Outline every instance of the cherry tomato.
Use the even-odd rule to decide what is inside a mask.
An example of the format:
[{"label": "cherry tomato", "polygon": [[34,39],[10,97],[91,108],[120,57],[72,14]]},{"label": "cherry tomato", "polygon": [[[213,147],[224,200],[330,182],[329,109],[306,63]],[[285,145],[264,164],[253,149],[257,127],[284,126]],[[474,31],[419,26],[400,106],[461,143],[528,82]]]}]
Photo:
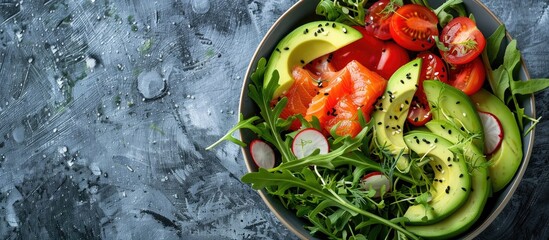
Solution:
[{"label": "cherry tomato", "polygon": [[338,50],[332,54],[331,62],[336,70],[340,70],[353,60],[356,60],[369,69],[377,73],[387,80],[400,66],[401,66],[410,61],[408,51],[391,41],[382,41],[374,37],[367,34],[364,28],[355,26],[354,28],[358,30],[363,34],[363,38]]},{"label": "cherry tomato", "polygon": [[394,4],[390,4],[391,0],[381,0],[376,2],[368,9],[368,13],[365,17],[365,28],[367,33],[378,38],[383,40],[387,40],[391,39],[390,29],[389,31],[390,20],[395,10],[401,6]]},{"label": "cherry tomato", "polygon": [[399,68],[410,61],[410,59],[407,51],[403,48],[397,44],[391,41],[387,41],[382,49],[380,58],[376,68],[372,69],[377,73],[386,79],[389,79],[394,72]]},{"label": "cherry tomato", "polygon": [[337,70],[344,68],[347,64],[353,60],[356,60],[369,69],[374,70],[377,66],[382,53],[382,49],[384,45],[384,42],[368,34],[364,28],[359,26],[354,26],[354,28],[361,32],[363,36],[362,38],[334,52],[332,56],[331,62]]},{"label": "cherry tomato", "polygon": [[404,48],[414,51],[423,51],[433,47],[435,43],[434,36],[438,36],[439,33],[437,28],[438,20],[437,16],[428,8],[420,5],[412,4],[408,4],[399,8],[391,18],[390,25],[390,32],[394,41]]},{"label": "cherry tomato", "polygon": [[449,75],[448,84],[449,84],[461,90],[468,95],[471,95],[475,93],[482,87],[485,80],[486,75],[484,66],[482,61],[479,56],[470,62],[462,65],[457,65],[453,68],[451,67],[449,71]]},{"label": "cherry tomato", "polygon": [[447,83],[448,76],[445,63],[442,59],[433,53],[429,52],[422,52],[417,55],[418,58],[422,58],[423,62],[419,80],[418,84],[419,86],[413,99],[408,114],[408,122],[415,126],[422,126],[431,119],[431,115],[429,105],[425,94],[422,85],[424,80],[438,80]]},{"label": "cherry tomato", "polygon": [[408,114],[407,121],[411,124],[415,126],[421,126],[425,125],[428,121],[430,121],[432,117],[429,106],[428,102],[425,97],[421,98],[416,96],[415,95],[410,106]]},{"label": "cherry tomato", "polygon": [[456,65],[459,64],[464,64],[470,62],[481,54],[486,44],[486,41],[481,31],[477,27],[475,22],[467,17],[457,17],[450,21],[443,29],[440,36],[440,40],[448,49],[448,51],[441,51],[442,57],[450,64]]}]

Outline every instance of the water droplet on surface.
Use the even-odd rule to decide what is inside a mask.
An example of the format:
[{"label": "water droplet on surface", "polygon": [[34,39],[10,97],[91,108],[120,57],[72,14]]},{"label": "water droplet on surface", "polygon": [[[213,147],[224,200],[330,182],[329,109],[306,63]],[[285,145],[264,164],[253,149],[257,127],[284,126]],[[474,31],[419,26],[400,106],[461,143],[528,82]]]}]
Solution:
[{"label": "water droplet on surface", "polygon": [[165,93],[166,87],[166,83],[159,73],[155,71],[150,71],[139,74],[138,79],[138,89],[145,99],[154,99],[160,97]]},{"label": "water droplet on surface", "polygon": [[192,0],[191,3],[192,10],[196,13],[201,14],[203,14],[209,11],[210,7],[210,3],[209,0]]},{"label": "water droplet on surface", "polygon": [[13,139],[18,143],[22,143],[25,139],[25,130],[23,126],[18,126],[20,127],[17,127],[13,130],[12,135]]},{"label": "water droplet on surface", "polygon": [[91,70],[92,72],[94,68],[95,68],[97,64],[97,60],[94,58],[90,56],[87,56],[85,59],[86,64],[87,68]]}]

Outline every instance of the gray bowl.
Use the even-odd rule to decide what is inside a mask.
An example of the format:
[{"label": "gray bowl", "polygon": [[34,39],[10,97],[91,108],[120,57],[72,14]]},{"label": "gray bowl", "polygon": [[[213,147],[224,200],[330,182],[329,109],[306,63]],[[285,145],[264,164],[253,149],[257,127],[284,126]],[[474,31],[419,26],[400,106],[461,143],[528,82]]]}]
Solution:
[{"label": "gray bowl", "polygon": [[[255,105],[247,95],[250,74],[255,70],[258,60],[262,57],[268,58],[279,40],[292,30],[304,23],[323,18],[315,15],[315,8],[318,1],[303,0],[298,2],[288,10],[273,24],[259,45],[247,69],[242,89],[239,110],[246,117],[257,115],[258,111]],[[478,235],[490,225],[508,203],[520,182],[525,172],[530,158],[533,145],[534,131],[523,137],[523,160],[514,178],[505,188],[492,196],[488,201],[481,216],[472,227],[457,238],[464,239],[471,239]],[[279,200],[269,195],[262,189],[259,193],[265,203],[279,220],[298,237],[302,239],[314,239],[304,227],[305,221],[295,216],[295,212],[287,209],[281,204]],[[479,29],[487,36],[491,35],[502,22],[483,4],[477,0],[463,0],[468,11],[474,14]],[[526,114],[535,117],[535,104],[533,95],[520,101],[525,110]],[[242,148],[246,165],[249,172],[258,171],[247,148]],[[248,131],[240,131],[241,139],[248,144],[256,137]],[[530,78],[524,63],[519,71],[519,76],[523,81]],[[504,47],[511,38],[508,33],[506,38],[499,53],[504,52]],[[430,1],[432,6],[438,6],[434,1]]]}]

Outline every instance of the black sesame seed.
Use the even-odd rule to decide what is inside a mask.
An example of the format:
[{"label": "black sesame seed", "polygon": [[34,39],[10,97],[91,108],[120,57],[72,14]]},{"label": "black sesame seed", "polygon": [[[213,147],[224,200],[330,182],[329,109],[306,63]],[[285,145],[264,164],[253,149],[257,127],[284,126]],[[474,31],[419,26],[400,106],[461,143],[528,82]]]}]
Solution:
[{"label": "black sesame seed", "polygon": [[450,167],[454,166],[452,164],[448,164],[449,168]]},{"label": "black sesame seed", "polygon": [[400,80],[401,84],[405,84],[404,81],[405,80]]},{"label": "black sesame seed", "polygon": [[382,125],[382,122],[379,122],[376,124],[381,125]]},{"label": "black sesame seed", "polygon": [[442,130],[443,129],[446,129],[444,125],[441,125]]},{"label": "black sesame seed", "polygon": [[420,143],[419,139],[416,139],[416,143],[419,144]]},{"label": "black sesame seed", "polygon": [[307,28],[304,30],[304,34],[307,34],[309,31]]},{"label": "black sesame seed", "polygon": [[418,122],[419,121],[418,117],[416,117],[412,120],[415,122]]},{"label": "black sesame seed", "polygon": [[324,92],[324,96],[328,96],[330,94],[326,92],[325,94]]},{"label": "black sesame seed", "polygon": [[447,186],[446,190],[445,191],[448,195],[450,191],[450,186]]},{"label": "black sesame seed", "polygon": [[462,187],[461,189],[466,192],[467,191],[465,187]]},{"label": "black sesame seed", "polygon": [[465,131],[465,128],[463,126],[459,129],[461,129],[461,131]]},{"label": "black sesame seed", "polygon": [[457,101],[456,104],[460,104],[460,101]]},{"label": "black sesame seed", "polygon": [[449,163],[451,161],[451,157],[448,157],[447,160]]},{"label": "black sesame seed", "polygon": [[388,125],[384,128],[388,129],[390,127]]},{"label": "black sesame seed", "polygon": [[434,141],[436,144],[438,142],[438,138],[435,138]]},{"label": "black sesame seed", "polygon": [[417,67],[419,65],[416,63],[412,65],[415,67]]},{"label": "black sesame seed", "polygon": [[421,140],[427,144],[430,144],[431,142],[425,139],[423,139]]},{"label": "black sesame seed", "polygon": [[304,60],[300,60],[301,64],[305,64]]},{"label": "black sesame seed", "polygon": [[334,23],[332,23],[332,28],[335,28],[336,26],[336,24]]},{"label": "black sesame seed", "polygon": [[328,21],[325,25],[325,26],[329,26],[330,24]]},{"label": "black sesame seed", "polygon": [[398,116],[395,115],[394,118],[396,120],[398,120]]},{"label": "black sesame seed", "polygon": [[319,24],[318,26],[319,28],[322,27],[322,24]]},{"label": "black sesame seed", "polygon": [[461,178],[465,175],[461,174],[460,173],[459,178]]},{"label": "black sesame seed", "polygon": [[408,105],[409,105],[409,101],[407,100],[405,100],[405,104]]},{"label": "black sesame seed", "polygon": [[448,131],[449,136],[450,135],[452,134],[452,130],[450,128]]},{"label": "black sesame seed", "polygon": [[289,47],[285,47],[284,50],[287,50],[285,51],[289,50]]},{"label": "black sesame seed", "polygon": [[278,52],[281,52],[279,48],[274,49]]},{"label": "black sesame seed", "polygon": [[317,32],[314,32],[314,36],[317,37]]}]

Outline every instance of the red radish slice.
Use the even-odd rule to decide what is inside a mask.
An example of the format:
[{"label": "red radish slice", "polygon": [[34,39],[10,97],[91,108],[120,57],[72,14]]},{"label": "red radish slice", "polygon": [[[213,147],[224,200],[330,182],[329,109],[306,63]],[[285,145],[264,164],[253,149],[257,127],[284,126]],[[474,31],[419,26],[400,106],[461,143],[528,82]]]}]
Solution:
[{"label": "red radish slice", "polygon": [[273,149],[265,142],[261,140],[257,139],[251,142],[250,146],[250,150],[252,158],[258,167],[262,168],[269,169],[273,168],[275,163],[275,154]]},{"label": "red radish slice", "polygon": [[363,188],[363,189],[367,190],[374,189],[376,192],[374,196],[376,198],[380,197],[381,195],[381,189],[385,184],[385,192],[389,192],[391,189],[391,184],[389,178],[385,175],[383,173],[376,171],[377,172],[372,172],[364,176],[361,180],[361,184]]},{"label": "red radish slice", "polygon": [[319,131],[313,128],[308,128],[299,132],[295,137],[292,144],[292,150],[294,154],[298,159],[311,155],[316,149],[320,149],[320,154],[327,154],[329,151],[329,145],[327,140],[323,134]]},{"label": "red radish slice", "polygon": [[500,147],[504,134],[501,124],[498,118],[492,114],[487,112],[483,112],[479,111],[479,115],[484,129],[485,139],[485,154],[491,154],[497,150]]}]

